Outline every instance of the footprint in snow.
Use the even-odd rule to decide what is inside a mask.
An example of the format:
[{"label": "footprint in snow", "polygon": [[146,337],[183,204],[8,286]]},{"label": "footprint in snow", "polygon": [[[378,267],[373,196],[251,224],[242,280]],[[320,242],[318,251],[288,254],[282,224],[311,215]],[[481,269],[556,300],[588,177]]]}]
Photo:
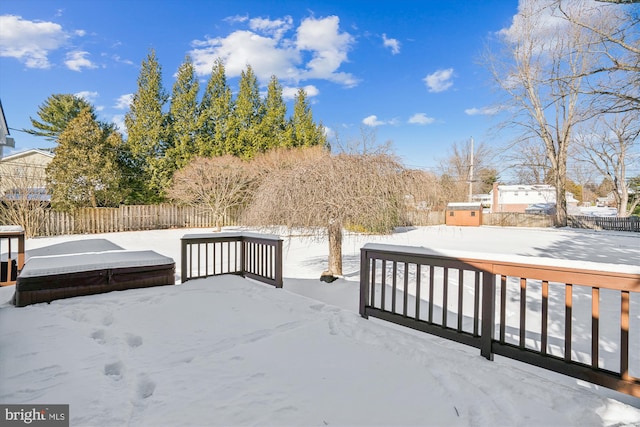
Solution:
[{"label": "footprint in snow", "polygon": [[140,347],[143,343],[143,338],[140,336],[133,334],[127,334],[126,337],[126,341],[129,347],[131,348],[135,348]]},{"label": "footprint in snow", "polygon": [[124,364],[120,361],[104,365],[104,374],[109,377],[113,378],[114,380],[118,380],[122,377],[124,369]]},{"label": "footprint in snow", "polygon": [[153,395],[156,387],[156,383],[150,379],[148,375],[144,373],[138,375],[138,381],[136,389],[137,397],[140,399],[146,399]]}]

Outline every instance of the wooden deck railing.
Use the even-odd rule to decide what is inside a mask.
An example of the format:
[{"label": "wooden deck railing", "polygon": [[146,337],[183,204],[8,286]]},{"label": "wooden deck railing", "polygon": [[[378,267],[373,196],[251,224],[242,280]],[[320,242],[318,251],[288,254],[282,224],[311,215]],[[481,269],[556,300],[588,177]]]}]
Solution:
[{"label": "wooden deck railing", "polygon": [[4,286],[15,285],[18,272],[22,270],[25,262],[25,233],[21,226],[0,226],[0,252],[1,256],[0,265],[0,286]]},{"label": "wooden deck railing", "polygon": [[224,233],[190,234],[183,236],[181,240],[181,277],[182,283],[192,279],[224,274],[235,274],[250,278],[281,288],[283,283],[282,276],[282,240],[278,236],[262,234],[240,232],[238,233]]},{"label": "wooden deck railing", "polygon": [[562,260],[546,260],[540,264],[531,264],[525,257],[509,256],[509,261],[491,260],[440,254],[425,249],[373,244],[367,244],[361,251],[360,292],[360,314],[364,317],[372,316],[479,348],[483,356],[490,360],[497,354],[640,397],[640,277],[637,266],[630,266],[626,272],[613,271],[626,267],[585,262],[581,263]]}]

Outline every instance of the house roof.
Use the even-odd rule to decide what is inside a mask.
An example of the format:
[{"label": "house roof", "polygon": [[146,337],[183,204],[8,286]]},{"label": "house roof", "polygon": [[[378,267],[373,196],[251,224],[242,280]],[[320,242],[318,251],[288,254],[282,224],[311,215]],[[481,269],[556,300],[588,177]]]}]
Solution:
[{"label": "house roof", "polygon": [[[10,134],[9,130],[4,113],[1,102],[1,99],[0,101],[0,136],[5,137],[3,136],[8,135]],[[4,141],[0,141],[1,144]]]},{"label": "house roof", "polygon": [[50,153],[50,152],[38,149],[30,149],[28,150],[12,154],[8,156],[3,157],[0,161],[1,162],[9,161],[10,160],[14,160],[34,154],[39,154],[44,155],[51,158],[54,158],[54,154]]}]

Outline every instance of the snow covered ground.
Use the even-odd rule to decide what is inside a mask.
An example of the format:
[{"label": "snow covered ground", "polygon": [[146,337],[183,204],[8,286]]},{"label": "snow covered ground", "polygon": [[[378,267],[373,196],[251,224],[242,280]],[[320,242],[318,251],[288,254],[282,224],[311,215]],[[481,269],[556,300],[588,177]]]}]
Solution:
[{"label": "snow covered ground", "polygon": [[[491,363],[480,356],[479,350],[358,316],[359,249],[367,242],[420,246],[442,251],[453,250],[538,257],[621,264],[625,270],[640,269],[640,234],[563,229],[467,228],[437,226],[402,230],[390,236],[348,236],[344,242],[344,278],[328,285],[317,279],[326,268],[327,243],[296,237],[285,238],[284,289],[277,289],[232,275],[191,281],[181,286],[140,289],[62,300],[18,309],[9,304],[13,289],[0,287],[0,403],[70,403],[71,425],[85,426],[266,425],[497,425],[592,426],[640,425],[640,400],[632,397],[500,357]],[[152,250],[175,259],[179,270],[181,235],[206,231],[189,229],[31,239],[26,242],[28,256],[123,249]],[[632,322],[640,321],[637,299],[632,302]],[[640,341],[638,335],[631,335],[632,346]]]}]

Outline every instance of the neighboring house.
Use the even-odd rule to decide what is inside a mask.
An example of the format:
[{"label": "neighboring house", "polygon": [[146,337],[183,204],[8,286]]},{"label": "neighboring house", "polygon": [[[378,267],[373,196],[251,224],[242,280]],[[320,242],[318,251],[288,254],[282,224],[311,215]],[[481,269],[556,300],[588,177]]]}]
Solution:
[{"label": "neighboring house", "polygon": [[10,147],[14,147],[15,145],[14,139],[9,136],[10,134],[9,130],[3,110],[1,100],[0,103],[0,159],[3,155],[3,149],[5,146]]},{"label": "neighboring house", "polygon": [[[538,207],[544,206],[547,211],[550,205],[555,206],[556,200],[556,192],[555,187],[543,184],[539,185],[500,185],[495,182],[493,189],[490,193],[491,199],[491,213],[508,212],[517,212],[524,213],[530,206],[535,205]],[[577,207],[578,202],[572,193],[566,192],[567,207]]]},{"label": "neighboring house", "polygon": [[598,197],[596,200],[596,206],[599,207],[617,207],[617,205],[614,192],[609,192],[606,197]]},{"label": "neighboring house", "polygon": [[53,158],[54,155],[46,151],[35,149],[31,149],[26,151],[14,154],[0,159],[0,197],[11,200],[26,194],[29,199],[34,200],[50,200],[45,190],[46,184],[46,168]]}]

